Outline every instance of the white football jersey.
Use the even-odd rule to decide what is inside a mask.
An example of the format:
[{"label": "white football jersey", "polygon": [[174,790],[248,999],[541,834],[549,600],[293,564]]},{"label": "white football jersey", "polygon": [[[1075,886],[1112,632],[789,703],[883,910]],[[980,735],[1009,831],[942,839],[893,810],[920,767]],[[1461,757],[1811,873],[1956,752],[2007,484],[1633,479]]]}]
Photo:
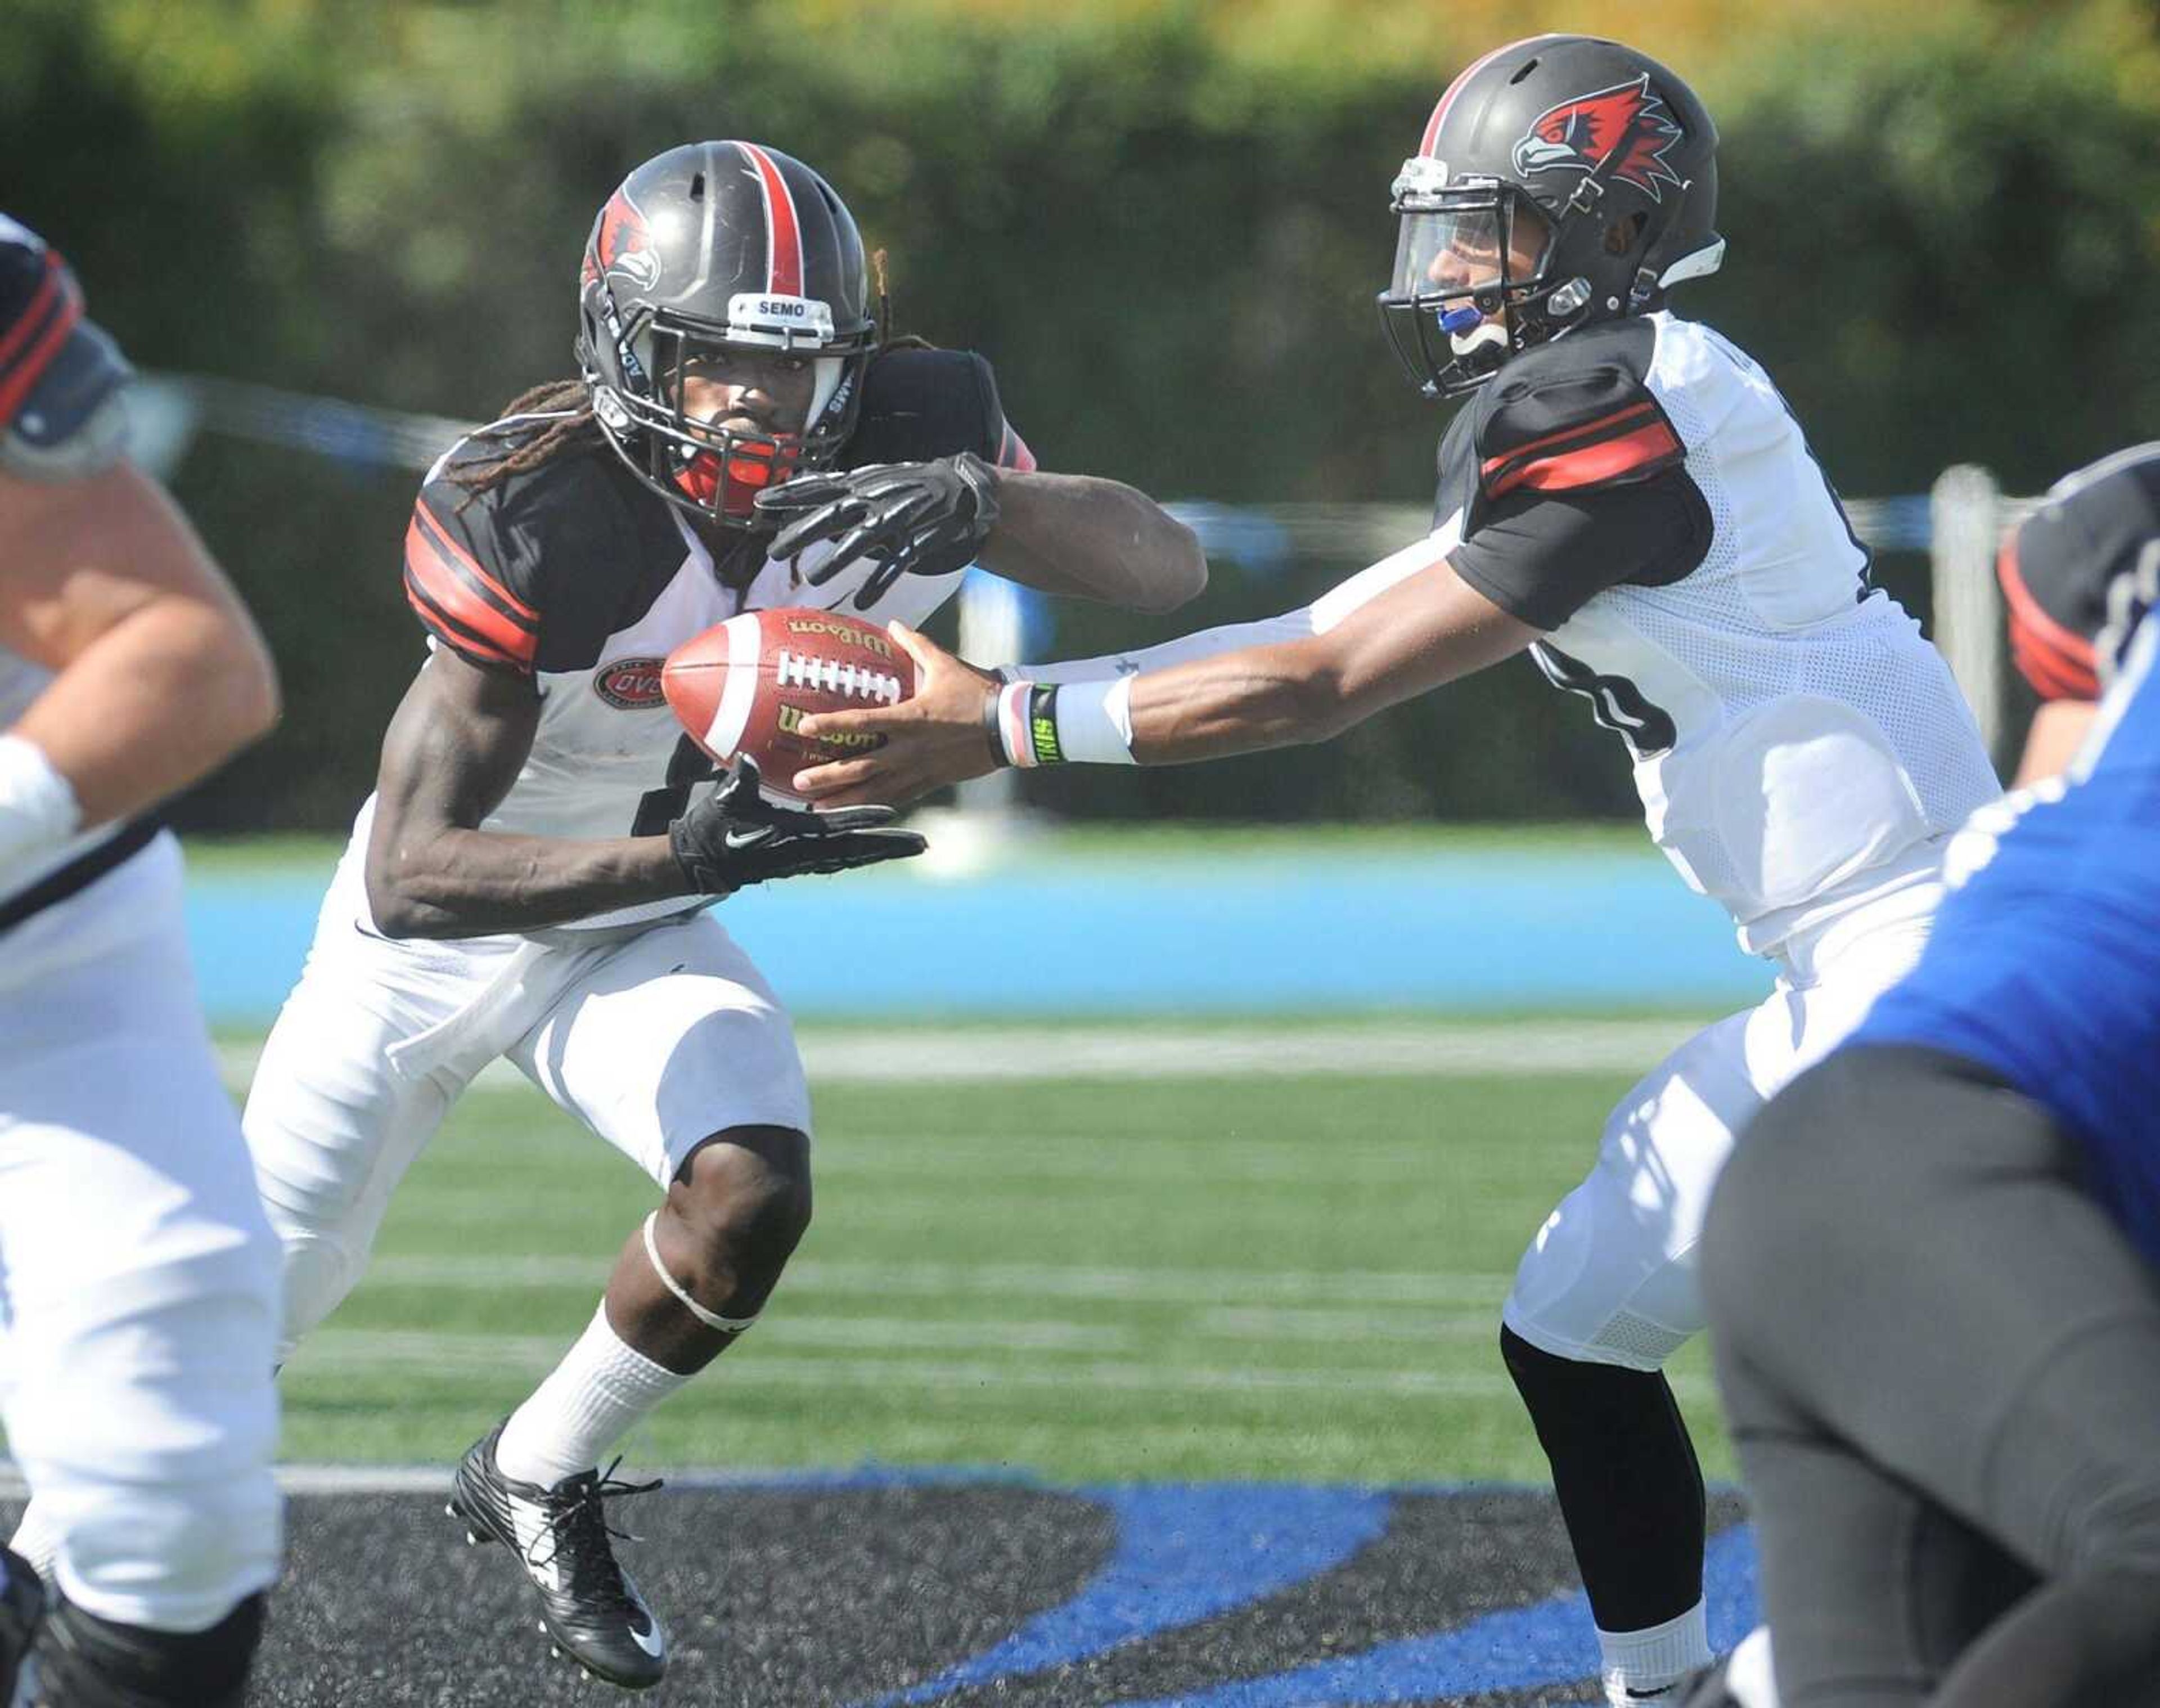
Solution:
[{"label": "white football jersey", "polygon": [[[678,510],[646,491],[605,444],[571,452],[477,496],[457,480],[465,467],[499,455],[548,423],[516,418],[460,442],[436,465],[422,487],[405,543],[404,586],[432,646],[530,675],[542,704],[534,743],[510,791],[477,827],[485,832],[584,840],[659,833],[714,784],[711,762],[686,735],[662,697],[660,667],[675,646],[741,611],[792,605],[845,610],[870,621],[922,622],[957,591],[965,573],[902,576],[866,609],[853,603],[873,565],[860,562],[813,587],[787,562],[740,557],[722,566]],[[842,463],[929,459],[966,449],[1025,466],[1030,454],[1004,422],[986,362],[969,352],[911,350],[890,353],[870,365],[860,420]],[[362,807],[334,886],[332,906],[368,921],[362,875],[373,798]],[[711,902],[694,895],[610,911],[563,928],[610,927],[692,911]],[[797,561],[813,573],[827,548],[814,548]]]},{"label": "white football jersey", "polygon": [[1931,845],[2001,792],[1974,719],[1945,663],[1908,613],[1867,582],[1868,561],[1793,415],[1762,368],[1710,328],[1660,313],[1646,319],[1655,337],[1646,384],[1685,446],[1684,473],[1709,509],[1708,548],[1691,572],[1666,585],[1617,584],[1592,596],[1532,652],[1550,680],[1589,697],[1596,716],[1628,742],[1649,833],[1689,883],[1729,908],[1747,948],[1763,952],[1852,894],[1872,894],[1908,872],[1932,873],[1940,855]]},{"label": "white football jersey", "polygon": [[1389,587],[1442,559],[1503,609],[1546,631],[1531,655],[1550,681],[1588,698],[1594,716],[1627,741],[1651,835],[1689,884],[1727,906],[1746,948],[1758,954],[1846,908],[1935,873],[1943,838],[2001,792],[1974,720],[1944,662],[1906,612],[1867,583],[1868,561],[1791,412],[1761,368],[1711,329],[1662,313],[1583,329],[1515,358],[1456,415],[1441,444],[1436,531],[1297,611],[1116,657],[1023,670],[1050,683],[1134,672],[1240,646],[1326,631]]}]

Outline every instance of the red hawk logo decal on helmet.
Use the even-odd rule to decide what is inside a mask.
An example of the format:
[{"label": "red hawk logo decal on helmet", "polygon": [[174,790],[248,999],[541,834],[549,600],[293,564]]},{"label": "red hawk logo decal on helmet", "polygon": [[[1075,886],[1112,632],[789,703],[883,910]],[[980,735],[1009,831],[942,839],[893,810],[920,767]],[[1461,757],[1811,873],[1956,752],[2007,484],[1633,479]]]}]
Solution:
[{"label": "red hawk logo decal on helmet", "polygon": [[1514,148],[1512,163],[1523,176],[1563,168],[1587,174],[1604,169],[1602,177],[1628,184],[1661,202],[1661,185],[1685,186],[1664,158],[1684,135],[1662,99],[1650,91],[1648,73],[1635,80],[1562,102],[1542,113]]},{"label": "red hawk logo decal on helmet", "polygon": [[600,275],[621,273],[638,289],[649,291],[659,282],[661,260],[653,248],[645,216],[623,190],[617,190],[603,210],[596,234],[585,258],[584,272],[588,280]]}]

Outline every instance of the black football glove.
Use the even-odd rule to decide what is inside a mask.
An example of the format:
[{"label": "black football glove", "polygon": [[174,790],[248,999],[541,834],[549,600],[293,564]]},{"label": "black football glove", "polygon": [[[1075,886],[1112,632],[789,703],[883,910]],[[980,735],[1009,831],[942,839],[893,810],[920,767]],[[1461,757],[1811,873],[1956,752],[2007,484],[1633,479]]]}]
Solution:
[{"label": "black football glove", "polygon": [[998,520],[999,508],[990,466],[970,452],[931,462],[870,465],[854,470],[806,474],[757,495],[759,516],[781,527],[769,549],[771,557],[790,560],[814,543],[833,543],[832,552],[806,579],[813,585],[822,584],[859,558],[870,555],[879,561],[852,601],[859,610],[869,609],[905,574],[937,575],[958,571],[974,561],[983,541]]},{"label": "black football glove", "polygon": [[883,828],[895,817],[893,809],[876,805],[820,812],[771,804],[761,793],[759,767],[745,755],[734,762],[719,788],[669,825],[668,834],[674,858],[698,894],[723,895],[766,880],[811,874],[828,874],[922,854],[927,845],[923,836],[910,831]]}]

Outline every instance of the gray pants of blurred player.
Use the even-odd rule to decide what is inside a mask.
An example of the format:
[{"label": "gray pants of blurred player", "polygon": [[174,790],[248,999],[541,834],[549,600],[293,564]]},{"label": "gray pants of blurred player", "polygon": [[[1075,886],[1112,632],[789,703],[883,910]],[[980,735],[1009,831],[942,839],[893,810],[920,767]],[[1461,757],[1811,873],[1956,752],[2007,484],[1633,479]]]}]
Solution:
[{"label": "gray pants of blurred player", "polygon": [[2153,1274],[2080,1182],[2080,1154],[2042,1108],[1955,1057],[1926,1050],[1875,1047],[1846,1050],[1795,1082],[1753,1125],[1716,1191],[1705,1234],[1702,1275],[1720,1379],[1760,1535],[1763,1593],[1784,1708],[2031,1708],[2071,1703],[2130,1708],[2160,1703],[2160,1298]]}]

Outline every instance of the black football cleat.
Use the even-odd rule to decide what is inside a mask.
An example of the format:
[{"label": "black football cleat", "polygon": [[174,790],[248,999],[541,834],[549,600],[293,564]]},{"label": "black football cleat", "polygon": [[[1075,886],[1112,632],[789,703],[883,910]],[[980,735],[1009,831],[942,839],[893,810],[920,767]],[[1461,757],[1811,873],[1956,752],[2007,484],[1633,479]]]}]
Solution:
[{"label": "black football cleat", "polygon": [[548,1487],[511,1480],[500,1471],[495,1459],[501,1425],[467,1451],[458,1470],[448,1513],[465,1521],[468,1542],[499,1541],[517,1555],[542,1603],[541,1628],[560,1651],[597,1677],[625,1689],[642,1690],[659,1683],[667,1669],[667,1638],[662,1628],[614,1553],[605,1514],[605,1500],[659,1489],[661,1482],[634,1484],[612,1480],[611,1472],[588,1471]]}]

